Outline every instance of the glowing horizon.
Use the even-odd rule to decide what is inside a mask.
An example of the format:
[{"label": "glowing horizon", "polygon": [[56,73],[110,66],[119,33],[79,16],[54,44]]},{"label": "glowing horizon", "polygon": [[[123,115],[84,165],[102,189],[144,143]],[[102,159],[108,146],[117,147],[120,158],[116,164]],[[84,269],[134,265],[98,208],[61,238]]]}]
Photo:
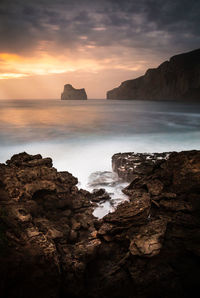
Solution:
[{"label": "glowing horizon", "polygon": [[[48,49],[43,49],[42,53],[37,51],[30,55],[21,55],[13,53],[0,53],[0,99],[13,98],[50,98],[59,98],[62,88],[65,83],[70,83],[78,88],[86,88],[90,98],[105,98],[106,91],[118,84],[124,79],[135,77],[145,71],[146,61],[144,60],[139,60],[133,65],[124,57],[124,63],[115,55],[111,55],[107,57],[100,57],[99,59],[95,59],[95,57],[101,54],[102,49],[94,47],[88,48],[87,45],[84,49],[82,46],[76,49],[76,55],[72,52],[68,51],[68,55],[54,52],[55,53],[48,52]],[[55,83],[60,85],[59,91],[55,92],[50,96],[48,92],[41,91],[40,95],[34,95],[32,92],[27,92],[27,88],[26,84],[34,86],[36,81],[42,80],[44,84],[51,89],[50,77],[54,76]],[[24,89],[21,85],[20,90],[25,91],[16,91],[16,85],[20,85],[21,79],[24,79]],[[12,86],[13,94],[10,89],[8,82],[10,82],[10,86]],[[107,83],[102,79],[107,76]],[[84,81],[87,76],[88,81]],[[109,68],[111,64],[113,68]],[[65,75],[67,79],[63,79]],[[108,84],[108,80],[110,80],[110,84]],[[28,88],[29,91],[33,88]]]},{"label": "glowing horizon", "polygon": [[[199,29],[199,17],[197,13],[199,6],[196,0],[183,4],[181,0],[176,0],[172,6],[165,0],[160,6],[160,0],[154,0],[152,5],[148,0],[139,2],[135,0],[131,1],[126,0],[122,1],[107,0],[97,1],[84,1],[78,0],[74,2],[70,1],[37,0],[33,1],[26,0],[11,1],[1,0],[0,5],[1,14],[0,23],[1,44],[0,49],[0,99],[29,98],[59,98],[64,84],[70,83],[76,88],[85,88],[89,98],[105,98],[106,91],[118,86],[123,81],[135,78],[143,74],[148,68],[157,67],[160,63],[181,52],[192,50],[199,47],[200,38]],[[179,12],[184,6],[187,16],[182,16]],[[159,13],[155,14],[154,8],[159,8]]]}]

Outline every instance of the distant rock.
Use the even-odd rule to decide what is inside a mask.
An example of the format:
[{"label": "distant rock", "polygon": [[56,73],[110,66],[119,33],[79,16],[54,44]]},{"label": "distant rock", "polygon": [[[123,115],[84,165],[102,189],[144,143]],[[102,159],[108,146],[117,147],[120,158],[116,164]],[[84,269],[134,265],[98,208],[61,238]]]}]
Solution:
[{"label": "distant rock", "polygon": [[87,100],[87,95],[84,88],[82,89],[78,89],[72,88],[74,87],[70,84],[66,84],[65,86],[64,84],[64,90],[62,94],[61,95],[61,100]]},{"label": "distant rock", "polygon": [[148,69],[146,73],[142,76],[135,79],[126,81],[122,83],[119,87],[114,89],[107,92],[107,99],[132,100],[200,100],[200,49],[198,49],[193,51],[174,56],[170,60],[163,63],[157,68],[153,69]]}]

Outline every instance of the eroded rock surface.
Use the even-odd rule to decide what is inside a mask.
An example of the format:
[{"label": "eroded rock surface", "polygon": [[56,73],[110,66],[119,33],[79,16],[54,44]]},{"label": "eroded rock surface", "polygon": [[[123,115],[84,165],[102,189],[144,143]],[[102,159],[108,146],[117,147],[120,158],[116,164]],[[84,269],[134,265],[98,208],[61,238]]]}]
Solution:
[{"label": "eroded rock surface", "polygon": [[133,239],[130,244],[129,248],[132,255],[136,255],[146,257],[152,257],[160,253],[160,251],[162,247],[162,241],[166,231],[166,222],[163,220],[158,220],[153,220],[149,222],[146,226],[142,226],[137,235],[133,237]]},{"label": "eroded rock surface", "polygon": [[[14,156],[5,164],[0,165],[0,294],[6,298],[36,298],[62,298],[67,297],[78,298],[82,297],[91,298],[110,297],[123,298],[195,297],[199,287],[200,235],[200,150],[186,152],[156,155],[149,159],[147,155],[140,154],[136,159],[135,153],[130,154],[128,165],[123,172],[123,178],[132,182],[123,191],[129,195],[130,201],[119,205],[115,211],[98,220],[92,215],[94,205],[91,201],[107,195],[103,189],[92,193],[77,188],[77,179],[67,172],[59,172],[53,167],[51,158],[43,158],[39,155],[30,155],[23,153]],[[114,157],[116,171],[127,162],[126,155],[119,154]],[[141,163],[139,173],[134,166],[134,162]],[[137,171],[132,173],[132,181],[129,174],[130,166]],[[152,163],[148,167],[146,161]]]},{"label": "eroded rock surface", "polygon": [[127,153],[118,153],[113,155],[112,158],[112,165],[113,171],[117,173],[119,177],[128,182],[130,182],[142,176],[144,176],[152,172],[153,169],[155,165],[155,163],[158,164],[165,160],[169,157],[170,153],[169,152],[159,153],[137,153],[129,152]]},{"label": "eroded rock surface", "polygon": [[[0,183],[3,194],[0,199],[1,225],[5,226],[5,240],[1,247],[1,279],[2,283],[5,288],[1,289],[2,297],[59,297],[59,293],[61,285],[62,274],[65,270],[75,281],[76,262],[82,266],[80,261],[73,257],[72,246],[74,249],[74,244],[87,239],[87,245],[90,245],[90,235],[95,231],[94,224],[93,210],[88,197],[75,186],[79,181],[68,172],[58,172],[52,165],[52,160],[49,158],[42,159],[41,155],[32,156],[25,153],[21,153],[12,157],[7,163],[0,166]],[[92,241],[92,246],[97,246],[98,241],[94,244]]]}]

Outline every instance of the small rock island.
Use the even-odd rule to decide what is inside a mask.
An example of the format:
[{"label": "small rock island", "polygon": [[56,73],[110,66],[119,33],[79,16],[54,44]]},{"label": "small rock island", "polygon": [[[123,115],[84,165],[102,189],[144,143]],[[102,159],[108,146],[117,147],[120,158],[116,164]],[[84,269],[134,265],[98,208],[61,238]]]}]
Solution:
[{"label": "small rock island", "polygon": [[86,92],[84,88],[80,89],[76,89],[70,84],[65,84],[64,86],[64,90],[61,95],[61,100],[87,100],[87,96]]}]

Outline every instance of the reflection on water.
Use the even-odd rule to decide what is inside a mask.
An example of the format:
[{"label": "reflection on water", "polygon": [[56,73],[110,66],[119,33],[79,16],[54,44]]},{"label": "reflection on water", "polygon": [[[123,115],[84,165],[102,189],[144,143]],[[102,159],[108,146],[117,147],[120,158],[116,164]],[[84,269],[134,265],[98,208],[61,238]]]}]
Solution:
[{"label": "reflection on water", "polygon": [[0,132],[1,142],[29,142],[41,140],[65,139],[69,137],[98,136],[131,135],[133,134],[167,132],[179,132],[199,130],[200,126],[200,109],[199,104],[188,104],[159,102],[123,101],[87,100],[87,102],[79,101],[34,101],[17,100],[13,101],[0,101]]},{"label": "reflection on water", "polygon": [[88,178],[91,173],[98,171],[111,171],[111,156],[117,152],[133,151],[138,152],[155,152],[192,149],[200,149],[200,104],[195,103],[129,101],[111,101],[99,100],[77,101],[14,100],[15,101],[0,101],[0,143],[1,147],[0,156],[0,162],[5,162],[12,154],[24,151],[33,154],[40,153],[44,156],[51,156],[54,162],[54,166],[60,170],[68,170],[78,177],[82,187],[88,188]]}]

